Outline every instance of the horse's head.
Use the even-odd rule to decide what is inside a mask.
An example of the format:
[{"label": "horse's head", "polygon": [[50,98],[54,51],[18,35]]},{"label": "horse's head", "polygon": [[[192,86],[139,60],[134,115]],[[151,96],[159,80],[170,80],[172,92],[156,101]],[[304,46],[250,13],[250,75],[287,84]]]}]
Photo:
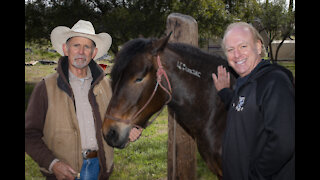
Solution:
[{"label": "horse's head", "polygon": [[115,58],[115,63],[111,73],[113,95],[110,101],[103,124],[102,130],[104,138],[110,146],[118,148],[124,148],[128,142],[129,132],[135,126],[139,126],[144,127],[147,123],[148,119],[155,113],[160,110],[168,98],[167,94],[164,91],[157,87],[157,71],[158,67],[157,60],[157,55],[161,53],[165,47],[170,36],[170,35],[160,40],[140,39],[135,39],[128,42],[124,45]]}]

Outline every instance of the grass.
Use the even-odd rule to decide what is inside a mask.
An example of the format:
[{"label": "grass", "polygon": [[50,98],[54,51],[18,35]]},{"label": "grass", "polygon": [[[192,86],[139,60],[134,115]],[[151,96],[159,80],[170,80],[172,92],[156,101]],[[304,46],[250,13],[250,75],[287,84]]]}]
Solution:
[{"label": "grass", "polygon": [[283,66],[290,70],[295,78],[295,63],[292,61],[278,61],[278,64]]},{"label": "grass", "polygon": [[134,180],[147,179],[165,179],[167,175],[166,176],[167,166],[167,140],[168,136],[167,127],[167,110],[164,110],[159,116],[155,122],[146,129],[144,130],[142,135],[138,141],[129,144],[129,146],[121,150],[115,148],[114,155],[114,163],[115,161],[114,171],[110,178],[111,180],[130,179]]},{"label": "grass", "polygon": [[49,49],[53,49],[52,46],[46,44],[51,44],[48,42],[44,42],[43,40],[42,45],[41,45],[37,43],[29,42],[25,42],[25,48],[29,48],[29,51],[25,51],[25,62],[44,59],[49,60],[57,60],[60,55],[59,54],[54,52],[48,51]]},{"label": "grass", "polygon": [[[120,180],[124,179],[135,180],[145,180],[143,179],[162,180],[167,178],[167,148],[168,130],[167,111],[166,107],[154,123],[144,130],[139,140],[130,144],[127,148],[120,150],[115,148],[114,155],[114,170],[110,178],[112,180]],[[51,73],[55,72],[56,65],[45,65],[37,64],[34,66],[25,66],[25,108],[27,107],[27,103],[34,86],[36,82],[39,82],[42,78]],[[45,179],[40,172],[38,166],[29,155],[25,154],[25,180],[43,180]],[[53,55],[49,53],[45,52],[45,48],[38,50],[33,44],[33,53],[25,53],[27,61],[43,59],[53,60],[57,60],[59,56],[55,54]],[[217,179],[208,169],[198,152],[197,154],[197,179],[204,180],[210,179],[215,180]],[[295,76],[295,64],[291,62],[280,62],[279,64],[283,65],[293,72]]]},{"label": "grass", "polygon": [[25,153],[25,179],[28,180],[45,180],[44,175],[43,177],[41,173],[40,172],[39,167],[37,163],[33,161],[31,157]]}]

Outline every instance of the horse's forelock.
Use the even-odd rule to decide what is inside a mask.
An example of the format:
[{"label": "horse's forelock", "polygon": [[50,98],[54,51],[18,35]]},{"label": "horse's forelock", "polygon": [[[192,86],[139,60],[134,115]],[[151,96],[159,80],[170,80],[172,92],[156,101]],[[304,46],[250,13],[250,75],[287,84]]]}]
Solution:
[{"label": "horse's forelock", "polygon": [[146,47],[152,43],[153,39],[150,39],[138,38],[129,41],[123,45],[123,46],[116,56],[115,61],[115,63],[113,67],[110,76],[111,74],[112,83],[112,87],[115,87],[116,82],[118,81],[122,73],[127,67],[128,65],[137,54],[145,52],[147,49]]}]

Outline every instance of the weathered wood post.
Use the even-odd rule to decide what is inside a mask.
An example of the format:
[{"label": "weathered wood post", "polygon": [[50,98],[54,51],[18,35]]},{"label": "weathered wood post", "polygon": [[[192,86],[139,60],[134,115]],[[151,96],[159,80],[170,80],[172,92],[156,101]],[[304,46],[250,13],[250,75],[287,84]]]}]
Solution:
[{"label": "weathered wood post", "polygon": [[[194,141],[184,130],[176,121],[174,117],[174,113],[168,108],[169,117],[168,118],[168,127],[169,131],[168,136],[168,157],[167,166],[168,180],[186,180],[184,179],[192,180],[196,179],[196,153],[197,149]],[[177,13],[172,13],[167,17],[166,28],[166,32],[167,36],[172,30],[172,34],[168,42],[178,42],[190,44],[197,47],[198,45],[198,25],[195,19],[190,16]]]}]

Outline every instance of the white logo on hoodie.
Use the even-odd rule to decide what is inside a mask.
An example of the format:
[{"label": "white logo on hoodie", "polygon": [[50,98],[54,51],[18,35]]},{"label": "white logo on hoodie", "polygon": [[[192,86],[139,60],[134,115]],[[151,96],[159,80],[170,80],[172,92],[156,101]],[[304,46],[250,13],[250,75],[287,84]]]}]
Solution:
[{"label": "white logo on hoodie", "polygon": [[239,96],[239,100],[237,106],[235,108],[238,112],[243,110],[243,106],[245,101],[245,97],[243,96]]}]

